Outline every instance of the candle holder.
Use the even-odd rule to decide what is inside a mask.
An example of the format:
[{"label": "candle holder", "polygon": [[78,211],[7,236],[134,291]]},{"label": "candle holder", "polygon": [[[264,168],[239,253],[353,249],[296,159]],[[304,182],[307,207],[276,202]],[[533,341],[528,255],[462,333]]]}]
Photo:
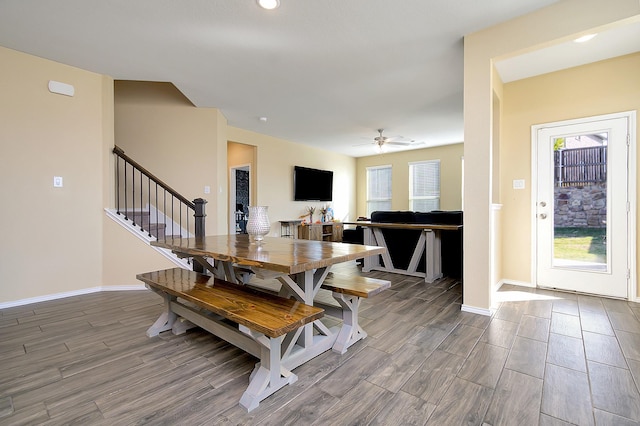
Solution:
[{"label": "candle holder", "polygon": [[270,222],[268,216],[268,206],[248,206],[249,213],[248,221],[246,226],[247,232],[253,239],[255,242],[260,243],[269,232],[270,228]]}]

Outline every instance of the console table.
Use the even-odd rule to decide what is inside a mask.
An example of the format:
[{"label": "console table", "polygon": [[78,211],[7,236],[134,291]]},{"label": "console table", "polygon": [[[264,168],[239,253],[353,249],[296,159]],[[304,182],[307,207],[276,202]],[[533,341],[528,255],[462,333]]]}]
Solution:
[{"label": "console table", "polygon": [[339,222],[321,222],[323,223],[301,224],[297,228],[298,230],[297,234],[299,239],[314,240],[321,241],[340,242],[342,241],[343,229],[343,223]]},{"label": "console table", "polygon": [[[421,235],[417,242],[409,265],[407,269],[399,269],[395,267],[388,251],[380,256],[373,256],[365,258],[362,272],[368,272],[375,270],[423,277],[428,284],[442,277],[441,260],[441,250],[440,231],[447,230],[461,230],[463,225],[433,224],[399,223],[389,223],[365,221],[356,222],[345,222],[345,224],[362,226],[364,230],[364,245],[388,247],[382,229],[412,229],[421,231]],[[426,272],[418,272],[417,267],[421,256],[425,256],[426,266]]]},{"label": "console table", "polygon": [[279,221],[281,228],[280,232],[280,236],[286,238],[297,238],[296,232],[297,226],[301,224],[303,220],[283,220]]}]

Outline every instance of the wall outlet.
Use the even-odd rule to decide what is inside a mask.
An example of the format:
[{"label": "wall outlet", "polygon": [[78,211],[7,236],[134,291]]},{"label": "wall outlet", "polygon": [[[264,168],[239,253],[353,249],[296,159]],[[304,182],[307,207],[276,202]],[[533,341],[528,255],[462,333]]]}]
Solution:
[{"label": "wall outlet", "polygon": [[205,186],[204,189],[204,193],[206,194],[210,194],[211,190],[210,191],[210,186]]},{"label": "wall outlet", "polygon": [[63,187],[63,177],[58,176],[54,176],[53,181],[53,186],[56,187]]}]

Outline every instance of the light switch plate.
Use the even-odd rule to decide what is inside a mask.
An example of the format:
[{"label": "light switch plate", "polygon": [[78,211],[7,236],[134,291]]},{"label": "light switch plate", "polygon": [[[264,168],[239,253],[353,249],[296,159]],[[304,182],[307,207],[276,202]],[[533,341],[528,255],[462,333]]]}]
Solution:
[{"label": "light switch plate", "polygon": [[204,193],[206,194],[210,194],[210,186],[205,186],[204,189]]},{"label": "light switch plate", "polygon": [[59,176],[54,176],[53,181],[53,186],[56,187],[63,187],[63,178]]},{"label": "light switch plate", "polygon": [[525,187],[525,180],[523,179],[515,179],[517,180],[513,180],[513,189],[524,189]]}]

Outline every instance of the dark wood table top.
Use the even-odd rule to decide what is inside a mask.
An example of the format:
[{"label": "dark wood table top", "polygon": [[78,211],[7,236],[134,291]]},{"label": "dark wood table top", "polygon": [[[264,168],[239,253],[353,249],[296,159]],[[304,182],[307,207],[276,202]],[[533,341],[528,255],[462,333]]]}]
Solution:
[{"label": "dark wood table top", "polygon": [[353,222],[342,222],[346,225],[356,225],[365,227],[378,228],[405,229],[432,230],[457,230],[462,229],[463,225],[439,224],[430,224],[408,223],[395,223],[397,222],[389,223],[380,222],[362,221],[355,221]]},{"label": "dark wood table top", "polygon": [[208,257],[225,262],[231,262],[239,265],[248,266],[285,273],[290,275],[325,267],[335,264],[386,252],[386,248],[382,247],[320,241],[304,240],[275,237],[267,237],[259,244],[251,242],[248,234],[233,234],[229,235],[208,236],[203,239],[189,238],[176,238],[152,242],[151,245],[172,250],[174,252],[182,255]]}]

